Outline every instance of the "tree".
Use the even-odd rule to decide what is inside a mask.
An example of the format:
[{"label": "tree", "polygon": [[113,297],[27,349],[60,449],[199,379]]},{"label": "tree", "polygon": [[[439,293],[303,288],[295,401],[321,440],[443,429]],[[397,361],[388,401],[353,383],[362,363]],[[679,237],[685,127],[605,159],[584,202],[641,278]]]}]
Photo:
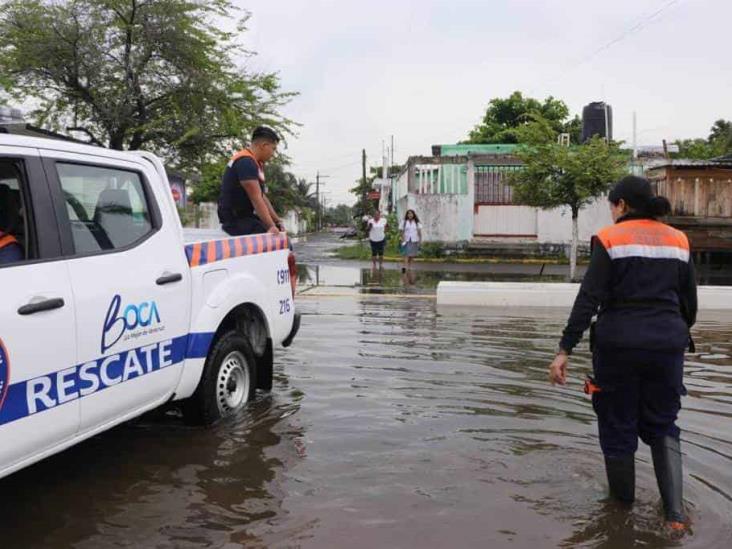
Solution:
[{"label": "tree", "polygon": [[[308,192],[310,187],[304,180],[298,180],[296,176],[286,169],[289,165],[289,159],[279,156],[265,166],[265,177],[268,189],[267,195],[277,213],[283,215],[291,210],[296,209],[302,213],[309,209],[315,211],[317,205],[313,193]],[[219,198],[222,177],[229,159],[225,158],[218,161],[205,164],[201,170],[201,181],[193,190],[191,194],[191,201],[195,203],[208,202],[216,202]]]},{"label": "tree", "polygon": [[679,148],[679,152],[674,155],[676,158],[695,159],[709,159],[730,154],[732,153],[732,121],[719,119],[711,126],[709,137],[706,139],[700,138],[679,140],[675,141]]},{"label": "tree", "polygon": [[708,140],[710,142],[722,142],[728,145],[732,139],[732,121],[722,119],[718,119],[712,126]]},{"label": "tree", "polygon": [[705,160],[720,156],[724,153],[715,143],[711,143],[707,140],[702,138],[691,139],[679,140],[675,142],[679,148],[679,152],[673,155],[677,158]]},{"label": "tree", "polygon": [[550,96],[542,102],[536,99],[526,97],[519,91],[515,91],[507,98],[495,98],[491,100],[481,123],[471,131],[467,143],[481,144],[486,143],[522,143],[521,136],[519,129],[526,124],[541,119],[546,121],[547,127],[551,128],[553,139],[560,133],[570,133],[572,143],[579,143],[581,130],[581,120],[576,116],[571,120],[568,107],[564,102]]},{"label": "tree", "polygon": [[59,131],[77,132],[87,136],[89,141],[116,149],[148,149],[181,167],[192,166],[199,170],[204,163],[243,142],[256,124],[265,123],[284,132],[293,124],[278,112],[294,94],[282,92],[277,74],[250,72],[236,63],[250,54],[234,42],[245,29],[246,15],[240,19],[235,33],[219,30],[215,19],[237,17],[230,0],[6,0],[0,10],[0,83],[15,101],[31,101],[39,105],[32,115],[37,124]]},{"label": "tree", "polygon": [[572,240],[570,256],[570,278],[574,281],[576,269],[578,234],[578,218],[580,209],[608,191],[613,182],[620,178],[624,172],[626,160],[616,143],[607,144],[602,138],[595,137],[584,145],[565,147],[553,142],[523,146],[516,153],[526,166],[512,175],[512,183],[514,187],[514,200],[519,203],[544,209],[551,209],[563,206],[570,207],[572,218]]},{"label": "tree", "polygon": [[373,190],[373,182],[376,176],[373,175],[364,179],[362,178],[358,180],[356,186],[349,191],[357,197],[356,203],[353,207],[353,216],[359,219],[363,218],[363,216],[372,214],[377,201],[368,198],[368,193]]},{"label": "tree", "polygon": [[328,224],[332,224],[338,226],[349,226],[353,224],[353,214],[352,207],[344,204],[340,204],[335,207],[328,208],[325,214],[325,222]]}]

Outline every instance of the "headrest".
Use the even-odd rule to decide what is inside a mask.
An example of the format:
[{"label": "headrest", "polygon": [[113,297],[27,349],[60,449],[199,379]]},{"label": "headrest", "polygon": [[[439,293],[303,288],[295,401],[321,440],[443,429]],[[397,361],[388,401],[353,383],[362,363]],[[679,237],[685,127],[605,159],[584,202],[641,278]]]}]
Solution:
[{"label": "headrest", "polygon": [[130,199],[128,191],[115,189],[106,189],[100,193],[98,200],[94,218],[98,220],[101,215],[106,214],[120,214],[131,215],[132,211]]}]

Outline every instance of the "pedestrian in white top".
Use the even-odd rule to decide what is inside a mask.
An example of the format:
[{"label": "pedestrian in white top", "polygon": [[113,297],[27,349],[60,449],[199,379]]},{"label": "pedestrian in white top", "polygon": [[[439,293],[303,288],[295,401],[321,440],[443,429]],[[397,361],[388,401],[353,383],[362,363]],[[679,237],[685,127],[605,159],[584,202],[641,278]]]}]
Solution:
[{"label": "pedestrian in white top", "polygon": [[411,266],[413,258],[417,256],[422,238],[422,225],[415,211],[411,209],[406,212],[404,220],[400,223],[401,241],[401,250],[404,257],[404,265],[401,272],[406,272]]},{"label": "pedestrian in white top", "polygon": [[383,258],[386,240],[387,220],[381,216],[381,212],[377,210],[374,214],[374,217],[368,220],[368,233],[371,246],[373,268],[376,268],[377,258],[379,262],[379,269],[383,268]]}]

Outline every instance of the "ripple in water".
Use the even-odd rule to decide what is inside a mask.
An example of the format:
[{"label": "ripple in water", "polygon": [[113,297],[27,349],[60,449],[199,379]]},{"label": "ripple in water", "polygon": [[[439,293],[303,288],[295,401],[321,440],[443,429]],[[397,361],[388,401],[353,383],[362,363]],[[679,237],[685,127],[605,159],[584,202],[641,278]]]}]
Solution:
[{"label": "ripple in water", "polygon": [[681,414],[685,475],[685,498],[694,532],[678,543],[667,540],[661,529],[661,509],[648,449],[642,445],[637,457],[637,502],[629,512],[608,500],[593,411],[580,386],[591,364],[585,347],[573,356],[568,387],[551,388],[545,373],[565,318],[554,311],[438,310],[431,299],[363,296],[302,301],[303,329],[293,347],[279,354],[274,393],[259,398],[244,415],[208,430],[184,427],[175,415],[149,417],[106,434],[0,482],[2,547],[331,547],[668,547],[727,547],[732,509],[732,375],[729,318],[703,318],[695,330],[698,354],[688,356],[685,382],[689,393]]}]

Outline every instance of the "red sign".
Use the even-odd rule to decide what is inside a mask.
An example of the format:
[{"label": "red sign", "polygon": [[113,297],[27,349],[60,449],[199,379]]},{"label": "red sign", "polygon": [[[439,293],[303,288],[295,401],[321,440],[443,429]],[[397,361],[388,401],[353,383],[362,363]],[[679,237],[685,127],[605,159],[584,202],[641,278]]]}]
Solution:
[{"label": "red sign", "polygon": [[379,200],[381,195],[382,194],[378,191],[372,191],[368,193],[367,198],[371,200]]}]

